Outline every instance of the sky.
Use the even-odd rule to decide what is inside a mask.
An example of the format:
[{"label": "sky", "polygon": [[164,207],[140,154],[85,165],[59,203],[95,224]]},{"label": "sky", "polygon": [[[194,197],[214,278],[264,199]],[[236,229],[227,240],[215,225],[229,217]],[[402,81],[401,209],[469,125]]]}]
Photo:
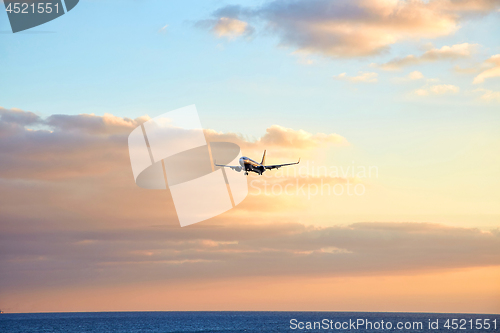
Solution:
[{"label": "sky", "polygon": [[[362,0],[226,1],[82,0],[71,12],[36,28],[12,34],[6,13],[0,16],[0,309],[9,312],[185,310],[265,310],[404,311],[500,313],[500,131],[500,0]],[[141,189],[134,183],[126,140],[132,130],[150,118],[195,103],[208,141],[237,142],[244,155],[259,161],[266,148],[268,163],[284,163],[301,159],[300,165],[248,176],[249,195],[239,206],[221,215],[189,227],[180,228],[170,192]]]}]

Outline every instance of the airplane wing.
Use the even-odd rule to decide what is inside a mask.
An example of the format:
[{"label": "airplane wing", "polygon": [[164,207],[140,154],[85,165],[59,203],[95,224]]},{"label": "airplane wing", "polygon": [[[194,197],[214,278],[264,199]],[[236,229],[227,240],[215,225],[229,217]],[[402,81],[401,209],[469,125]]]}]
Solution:
[{"label": "airplane wing", "polygon": [[299,162],[291,163],[284,164],[272,165],[266,165],[264,166],[265,168],[270,170],[273,169],[277,169],[281,167],[286,166],[298,164],[300,163],[300,157],[298,161]]},{"label": "airplane wing", "polygon": [[214,163],[215,166],[223,167],[227,167],[237,171],[239,171],[237,172],[241,171],[242,167],[240,166],[233,166],[225,165],[221,165]]}]

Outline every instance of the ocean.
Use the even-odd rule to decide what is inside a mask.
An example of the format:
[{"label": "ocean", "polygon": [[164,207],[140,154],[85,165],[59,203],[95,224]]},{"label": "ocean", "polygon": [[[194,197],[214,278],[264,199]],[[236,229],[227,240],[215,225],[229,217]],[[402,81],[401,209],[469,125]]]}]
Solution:
[{"label": "ocean", "polygon": [[61,332],[67,333],[90,332],[112,332],[116,333],[155,332],[187,332],[342,332],[469,332],[500,332],[500,315],[462,314],[407,313],[355,312],[92,312],[88,313],[43,313],[21,314],[0,314],[0,333]]}]

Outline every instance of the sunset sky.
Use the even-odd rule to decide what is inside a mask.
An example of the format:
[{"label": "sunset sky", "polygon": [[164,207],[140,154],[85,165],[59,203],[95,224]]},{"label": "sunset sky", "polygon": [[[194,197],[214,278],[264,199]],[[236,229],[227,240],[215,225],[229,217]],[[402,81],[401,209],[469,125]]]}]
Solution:
[{"label": "sunset sky", "polygon": [[[194,310],[406,311],[500,313],[500,0],[408,0],[181,1],[81,0],[75,9],[57,19],[28,31],[12,34],[6,13],[0,14],[0,309],[6,312]],[[150,118],[195,103],[208,141],[232,141],[240,146],[244,155],[259,161],[265,148],[270,165],[301,160],[300,165],[248,177],[249,195],[238,207],[204,222],[181,229],[169,190],[144,190],[134,183],[127,145],[128,133]],[[319,192],[325,186],[345,190],[340,194]],[[290,193],[265,192],[289,185]],[[346,190],[358,186],[358,193],[349,195]]]}]

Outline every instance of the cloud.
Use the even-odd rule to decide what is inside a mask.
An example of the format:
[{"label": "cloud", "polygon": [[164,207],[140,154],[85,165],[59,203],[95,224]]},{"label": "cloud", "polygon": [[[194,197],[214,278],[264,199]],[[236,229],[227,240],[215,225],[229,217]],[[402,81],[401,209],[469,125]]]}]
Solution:
[{"label": "cloud", "polygon": [[167,29],[169,25],[168,24],[162,27],[162,28],[157,31],[160,33],[166,33],[167,31]]},{"label": "cloud", "polygon": [[[0,235],[2,246],[0,259],[3,268],[0,274],[0,287],[4,290],[25,285],[44,286],[55,280],[64,285],[77,285],[91,282],[99,284],[116,281],[119,275],[119,283],[139,283],[154,279],[171,281],[196,278],[202,276],[204,280],[258,276],[348,276],[386,274],[496,265],[500,265],[500,238],[495,233],[466,228],[448,227],[437,224],[415,223],[373,223],[357,223],[342,227],[309,227],[296,223],[256,225],[209,225],[184,229],[164,227],[148,227],[136,229],[95,230],[36,232],[4,232]],[[28,270],[32,274],[22,274]]]},{"label": "cloud", "polygon": [[326,134],[322,133],[312,134],[302,130],[295,130],[277,125],[274,125],[266,130],[266,134],[258,141],[264,145],[269,145],[287,147],[295,147],[301,149],[307,149],[317,147],[321,145],[329,143],[334,144],[346,144],[347,140],[343,137],[337,134]]},{"label": "cloud", "polygon": [[24,126],[36,124],[40,123],[40,117],[32,112],[27,111],[23,111],[15,108],[8,110],[4,108],[0,107],[0,138],[8,137],[10,135],[24,128]]},{"label": "cloud", "polygon": [[32,112],[22,110],[15,108],[8,110],[4,108],[0,107],[0,119],[4,124],[8,123],[18,125],[29,125],[37,123],[40,121],[40,117]]},{"label": "cloud", "polygon": [[249,32],[249,28],[248,23],[235,19],[223,17],[214,25],[213,31],[217,33],[219,37],[225,36],[228,37],[237,37]]},{"label": "cloud", "polygon": [[479,97],[483,100],[488,102],[497,101],[495,102],[500,102],[500,91],[494,91],[486,89],[477,89],[474,91],[479,92],[480,92],[483,94]]},{"label": "cloud", "polygon": [[445,84],[441,85],[435,85],[415,90],[415,94],[419,96],[436,95],[453,94],[457,94],[460,90],[460,88],[456,86],[449,84]]},{"label": "cloud", "polygon": [[[99,116],[90,114],[70,115],[52,115],[44,119],[32,113],[16,109],[11,110],[0,107],[0,161],[0,178],[43,179],[62,179],[94,175],[104,175],[116,168],[123,172],[130,173],[127,138],[131,131],[150,117],[146,116],[134,119],[118,117],[110,114]],[[337,134],[314,133],[272,125],[263,136],[255,140],[249,140],[238,134],[217,132],[209,129],[205,131],[208,141],[227,141],[236,143],[245,151],[260,151],[273,148],[279,151],[288,150],[302,150],[320,147],[324,145],[348,145],[347,139]],[[31,130],[27,126],[42,126],[48,129]]]},{"label": "cloud", "polygon": [[[128,166],[128,153],[126,149],[127,137],[130,131],[149,118],[147,116],[134,119],[117,117],[109,114],[99,116],[86,114],[76,115],[52,115],[44,119],[30,112],[0,108],[0,125],[2,140],[0,140],[0,170],[1,178],[46,179],[61,179],[101,174],[105,174],[117,166],[124,165]],[[31,129],[26,126],[48,128],[46,129]]]},{"label": "cloud", "polygon": [[330,134],[320,133],[313,134],[303,130],[295,130],[277,125],[273,125],[266,129],[266,133],[260,138],[256,140],[248,140],[236,133],[223,133],[212,130],[205,130],[205,135],[209,141],[226,141],[235,143],[244,149],[265,149],[271,147],[277,147],[287,149],[302,149],[302,150],[314,148],[329,144],[338,145],[348,145],[348,141],[343,136],[334,133]]},{"label": "cloud", "polygon": [[398,83],[403,82],[414,81],[424,79],[424,75],[420,72],[418,71],[412,71],[414,72],[410,72],[407,76],[403,77],[398,77],[393,79],[394,82]]},{"label": "cloud", "polygon": [[209,27],[211,31],[215,34],[220,38],[225,37],[229,39],[233,39],[245,35],[251,35],[254,31],[253,27],[246,22],[234,18],[226,17],[221,17],[217,19],[207,20],[198,22],[197,25],[200,27]]},{"label": "cloud", "polygon": [[136,119],[118,117],[110,114],[106,114],[103,116],[97,116],[93,114],[67,115],[59,115],[50,115],[44,122],[42,123],[60,131],[80,131],[84,133],[102,135],[127,134],[142,123],[148,120],[148,116],[141,117]]},{"label": "cloud", "polygon": [[223,18],[243,19],[262,24],[269,33],[278,36],[281,45],[292,47],[299,53],[315,53],[330,57],[362,57],[385,52],[391,45],[402,41],[446,36],[458,30],[461,19],[472,14],[485,14],[498,8],[500,4],[498,1],[461,1],[439,0],[428,1],[416,0],[411,1],[395,0],[341,0],[337,1],[317,0],[300,0],[290,1],[276,0],[267,2],[259,7],[225,6],[212,13],[216,20]]},{"label": "cloud", "polygon": [[[128,160],[127,137],[132,127],[148,118],[129,119],[108,115],[55,115],[43,118],[29,111],[0,109],[0,219],[0,290],[10,293],[10,300],[18,300],[19,292],[31,294],[65,290],[107,290],[109,286],[122,287],[121,293],[130,296],[131,286],[148,286],[154,281],[162,285],[175,286],[179,281],[190,283],[188,290],[201,282],[263,277],[328,277],[367,276],[448,270],[460,268],[500,265],[500,231],[485,232],[470,228],[447,227],[436,224],[414,223],[357,223],[346,226],[317,227],[295,222],[297,218],[287,216],[284,211],[294,208],[295,202],[278,202],[267,196],[250,196],[242,204],[243,209],[236,209],[198,225],[180,229],[169,191],[144,190],[135,185]],[[329,144],[346,145],[346,139],[336,134],[309,133],[275,125],[270,127],[263,136],[255,140],[247,140],[241,135],[207,131],[211,139],[233,139],[250,149],[268,146],[281,150],[292,149],[309,149]],[[249,212],[264,206],[267,211],[263,211],[258,220]],[[331,184],[340,183],[345,179],[331,178]],[[318,178],[309,178],[308,183],[318,183]],[[28,129],[37,126],[49,129]]]},{"label": "cloud", "polygon": [[345,74],[347,73],[342,73],[338,75],[333,77],[338,80],[345,80],[353,83],[362,82],[370,83],[374,83],[378,81],[377,76],[378,78],[378,73],[370,72],[359,72],[357,76],[350,77]]},{"label": "cloud", "polygon": [[483,83],[486,79],[496,77],[500,77],[500,54],[497,54],[485,61],[483,65],[488,68],[475,77],[473,81],[473,84]]},{"label": "cloud", "polygon": [[386,70],[399,70],[403,67],[417,65],[426,62],[432,62],[440,60],[453,60],[463,58],[469,58],[477,48],[477,44],[462,43],[450,46],[444,46],[439,49],[435,48],[427,51],[419,56],[411,55],[401,58],[397,58],[383,64],[376,66]]},{"label": "cloud", "polygon": [[[35,230],[66,228],[84,225],[89,227],[110,226],[123,227],[150,224],[179,226],[172,200],[168,191],[149,191],[138,188],[135,184],[131,170],[127,144],[127,137],[133,127],[149,118],[144,116],[136,119],[123,118],[110,115],[101,116],[84,114],[80,115],[54,115],[42,118],[32,113],[19,110],[0,109],[0,199],[0,228],[4,230],[29,228]],[[261,156],[263,149],[268,149],[268,155],[273,163],[289,162],[293,153],[293,159],[304,156],[306,152],[329,145],[340,146],[348,145],[347,139],[337,134],[312,133],[302,130],[295,130],[275,125],[268,128],[259,139],[247,139],[241,134],[206,131],[207,141],[227,141],[239,144],[246,156]],[[254,205],[254,209],[265,209],[275,212],[276,208],[271,205],[267,208],[262,203]],[[238,224],[253,219],[247,214],[238,218]]]},{"label": "cloud", "polygon": [[496,0],[444,0],[440,2],[444,10],[448,10],[457,12],[461,13],[476,14],[481,14],[487,12],[493,11],[500,6],[500,1]]},{"label": "cloud", "polygon": [[418,71],[414,71],[410,73],[409,74],[407,78],[411,80],[416,80],[424,78],[424,75],[420,72]]},{"label": "cloud", "polygon": [[471,67],[464,68],[457,65],[452,69],[457,73],[462,74],[474,74],[478,72],[479,71],[477,68]]}]

